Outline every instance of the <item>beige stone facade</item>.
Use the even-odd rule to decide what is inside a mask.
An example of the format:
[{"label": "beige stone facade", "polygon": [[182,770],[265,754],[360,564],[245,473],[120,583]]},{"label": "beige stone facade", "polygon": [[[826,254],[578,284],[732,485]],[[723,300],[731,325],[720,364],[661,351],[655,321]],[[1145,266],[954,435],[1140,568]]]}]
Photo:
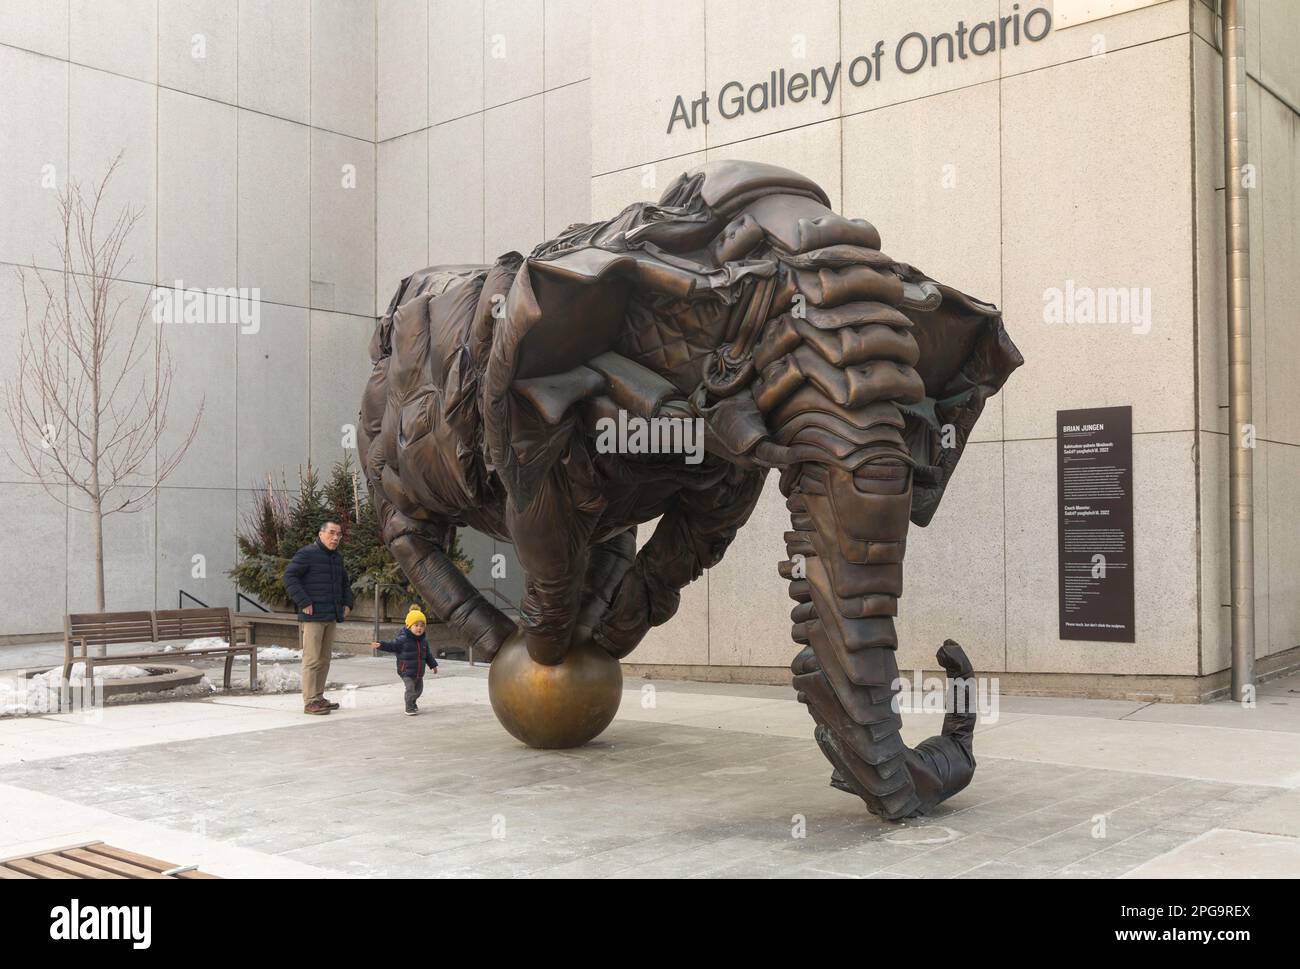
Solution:
[{"label": "beige stone facade", "polygon": [[[403,276],[424,264],[485,261],[660,193],[682,170],[714,159],[746,158],[786,165],[820,181],[838,210],[873,221],[888,253],[999,307],[1027,362],[986,411],[932,526],[912,531],[900,617],[900,667],[925,667],[943,637],[961,640],[979,668],[1031,690],[1195,696],[1214,688],[1228,663],[1227,408],[1220,77],[1215,6],[1202,0],[932,0],[923,4],[871,0],[308,0],[5,4],[0,15],[0,79],[6,92],[0,245],[0,336],[16,333],[17,295],[8,270],[45,244],[50,204],[31,187],[44,163],[85,178],[123,146],[133,149],[120,191],[146,208],[148,227],[130,284],[261,285],[265,302],[262,333],[196,332],[184,365],[186,399],[206,395],[209,415],[196,450],[153,508],[110,537],[110,599],[121,608],[169,604],[182,587],[217,605],[232,600],[233,527],[263,477],[340,457],[340,429],[355,416],[370,326]],[[1300,634],[1300,401],[1292,373],[1300,356],[1300,11],[1288,0],[1244,0],[1248,37],[1255,414],[1257,646],[1261,667],[1294,661]],[[1131,404],[1134,424],[1136,643],[1063,642],[1057,628],[1055,411]],[[774,481],[724,561],[683,594],[681,613],[630,658],[648,668],[720,679],[779,679],[792,656],[785,585],[776,572],[787,518]],[[13,539],[0,545],[6,604],[0,635],[48,632],[91,589],[78,553],[88,528],[5,468],[0,483]],[[1150,293],[1147,325],[1046,323],[1045,293],[1065,286],[1134,287]],[[519,597],[519,577],[506,547],[469,535],[477,583],[506,602]],[[1020,40],[948,61],[945,34],[1019,16]],[[782,70],[786,101],[735,115],[735,96]],[[789,78],[838,65],[838,83],[795,102]],[[669,125],[679,94],[686,106],[707,94],[711,123]],[[1029,40],[1029,15],[1041,6],[1052,15],[1046,35]],[[190,577],[193,554],[208,556],[207,578]],[[202,63],[188,53],[196,32],[209,42]],[[507,555],[506,577],[489,574],[493,554]],[[351,164],[355,190],[339,191],[339,173]],[[908,73],[923,44],[935,59]]]},{"label": "beige stone facade", "polygon": [[[600,215],[649,196],[685,167],[716,159],[744,157],[786,165],[819,179],[841,211],[875,223],[888,253],[1002,307],[1007,328],[1028,361],[986,411],[931,527],[912,531],[899,617],[900,667],[925,667],[946,635],[963,641],[979,669],[1004,673],[1005,686],[1040,691],[1189,697],[1220,688],[1229,661],[1226,478],[1226,339],[1224,295],[1221,80],[1214,12],[1203,2],[1048,3],[1054,27],[1042,41],[946,62],[904,76],[891,61],[896,41],[911,31],[931,36],[1012,13],[1009,1],[949,0],[924,4],[709,2],[675,4],[671,19],[647,2],[595,4],[593,35],[592,211]],[[1268,1],[1247,4],[1251,139],[1260,185],[1251,195],[1256,455],[1257,655],[1293,663],[1300,638],[1300,512],[1300,397],[1287,372],[1300,357],[1298,207],[1299,203],[1300,11]],[[1055,411],[1059,409],[1132,405],[1134,424],[1136,643],[1061,641],[1057,626]],[[786,516],[774,479],[753,519],[722,563],[685,595],[679,618],[657,631],[632,659],[721,678],[743,678],[743,669],[786,667],[791,656],[784,582],[775,574]],[[791,73],[867,54],[884,39],[884,71],[863,86],[844,84],[827,105],[803,102],[666,132],[675,96],[716,95],[727,81],[760,82],[776,67]],[[1044,292],[1079,285],[1150,289],[1150,327],[1044,323]]]}]

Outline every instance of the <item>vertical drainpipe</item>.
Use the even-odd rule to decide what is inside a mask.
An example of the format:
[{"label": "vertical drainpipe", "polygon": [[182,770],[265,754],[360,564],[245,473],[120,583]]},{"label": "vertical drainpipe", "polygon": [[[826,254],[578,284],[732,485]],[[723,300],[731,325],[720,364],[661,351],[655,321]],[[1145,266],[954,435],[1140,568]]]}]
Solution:
[{"label": "vertical drainpipe", "polygon": [[1230,458],[1229,481],[1231,578],[1231,692],[1234,700],[1253,699],[1255,679],[1253,497],[1253,454],[1252,397],[1248,202],[1241,172],[1247,158],[1246,77],[1240,0],[1222,0],[1222,45],[1225,152],[1225,203],[1229,376],[1229,432]]}]

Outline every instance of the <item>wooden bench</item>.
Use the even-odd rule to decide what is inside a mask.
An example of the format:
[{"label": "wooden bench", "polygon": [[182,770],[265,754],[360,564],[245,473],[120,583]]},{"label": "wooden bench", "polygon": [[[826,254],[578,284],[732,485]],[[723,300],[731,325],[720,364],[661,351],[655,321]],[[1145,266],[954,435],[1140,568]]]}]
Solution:
[{"label": "wooden bench", "polygon": [[196,870],[196,866],[179,866],[154,858],[111,846],[101,842],[91,842],[27,855],[0,859],[0,880],[61,879],[215,879],[220,877]]},{"label": "wooden bench", "polygon": [[[257,682],[257,647],[249,642],[247,626],[234,626],[229,608],[194,608],[168,610],[71,614],[65,616],[65,660],[63,668],[63,683],[69,683],[73,662],[80,660],[84,665],[84,682],[93,688],[94,666],[121,665],[138,661],[161,660],[176,662],[180,657],[225,656],[224,689],[230,690],[233,665],[236,655],[247,654],[249,658],[249,688],[255,691]],[[90,647],[105,647],[110,645],[143,644],[219,636],[228,646],[179,651],[152,650],[99,656],[89,655]]]},{"label": "wooden bench", "polygon": [[254,644],[257,640],[257,626],[263,626],[291,630],[289,634],[272,641],[282,645],[278,639],[282,638],[295,646],[300,645],[299,621],[296,613],[271,612],[259,613],[240,614],[240,618],[247,623],[249,630],[249,642]]}]

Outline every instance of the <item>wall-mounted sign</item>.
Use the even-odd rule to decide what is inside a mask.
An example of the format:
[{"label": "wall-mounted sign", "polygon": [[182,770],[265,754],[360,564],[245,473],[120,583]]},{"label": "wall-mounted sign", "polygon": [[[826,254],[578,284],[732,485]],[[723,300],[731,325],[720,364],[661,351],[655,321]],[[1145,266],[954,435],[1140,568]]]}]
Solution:
[{"label": "wall-mounted sign", "polygon": [[1059,635],[1061,639],[1135,643],[1134,613],[1132,425],[1132,407],[1122,407],[1057,411]]},{"label": "wall-mounted sign", "polygon": [[971,25],[960,19],[951,31],[936,33],[911,31],[904,34],[892,45],[892,66],[884,60],[886,41],[878,40],[873,47],[851,59],[808,69],[772,69],[766,77],[752,81],[732,80],[722,84],[712,97],[707,89],[694,98],[679,94],[674,101],[667,127],[669,135],[679,123],[687,129],[716,120],[728,120],[811,99],[827,105],[844,83],[856,87],[879,82],[893,70],[904,75],[993,53],[1022,43],[1042,41],[1052,30],[1052,12],[1045,7],[1036,7],[1022,14],[1017,3],[1010,14]]}]

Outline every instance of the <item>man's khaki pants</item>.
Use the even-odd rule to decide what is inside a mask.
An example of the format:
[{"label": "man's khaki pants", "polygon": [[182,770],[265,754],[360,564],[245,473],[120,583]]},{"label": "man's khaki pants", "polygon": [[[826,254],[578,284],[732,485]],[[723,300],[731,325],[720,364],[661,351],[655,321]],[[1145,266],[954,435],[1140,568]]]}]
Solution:
[{"label": "man's khaki pants", "polygon": [[301,677],[304,705],[310,704],[314,700],[322,699],[329,669],[333,642],[337,624],[332,621],[326,622],[300,622],[300,635],[303,652]]}]

